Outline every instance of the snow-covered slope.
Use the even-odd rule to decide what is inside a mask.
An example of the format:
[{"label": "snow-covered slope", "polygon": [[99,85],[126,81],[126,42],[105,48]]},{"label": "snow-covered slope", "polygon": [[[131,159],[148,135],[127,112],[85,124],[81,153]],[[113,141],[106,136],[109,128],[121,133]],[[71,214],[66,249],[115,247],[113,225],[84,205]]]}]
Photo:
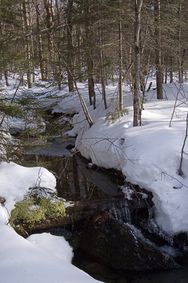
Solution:
[{"label": "snow-covered slope", "polygon": [[0,282],[5,283],[57,283],[64,282],[62,283],[100,282],[95,280],[88,275],[71,264],[72,256],[72,249],[63,237],[58,237],[45,233],[37,235],[33,235],[26,239],[20,236],[8,225],[9,213],[14,206],[15,202],[21,200],[29,188],[38,185],[45,187],[50,188],[55,190],[56,180],[52,173],[50,173],[47,169],[39,167],[28,168],[12,163],[0,162],[0,196],[6,198],[5,206],[0,204],[0,241],[1,245],[0,258]]},{"label": "snow-covered slope", "polygon": [[[155,100],[156,92],[154,89],[147,94],[147,101],[144,105],[144,109],[142,115],[142,127],[132,127],[132,118],[133,114],[131,102],[132,98],[130,92],[125,92],[124,103],[128,113],[114,122],[112,120],[115,102],[112,91],[108,93],[108,102],[109,108],[105,111],[102,104],[95,110],[89,107],[90,111],[95,123],[90,129],[82,112],[74,116],[74,128],[70,134],[78,134],[76,142],[76,146],[83,156],[92,160],[93,163],[106,168],[115,168],[121,170],[128,180],[133,183],[152,191],[154,196],[155,210],[155,216],[158,223],[163,229],[169,233],[176,233],[184,231],[188,231],[188,208],[187,204],[188,194],[188,156],[184,154],[183,167],[184,177],[179,176],[177,172],[179,167],[181,150],[185,134],[186,118],[188,107],[187,99],[188,97],[188,85],[184,83],[182,92],[180,91],[179,98],[182,104],[176,110],[171,127],[168,126],[171,118],[176,95],[179,89],[179,84],[169,84],[164,87],[165,100],[161,101]],[[188,140],[184,151],[188,153]]]},{"label": "snow-covered slope", "polygon": [[35,235],[25,239],[20,236],[9,226],[0,224],[0,240],[1,244],[0,261],[1,261],[0,268],[0,275],[2,283],[42,283],[61,283],[59,282],[68,283],[90,283],[98,282],[82,271],[75,267],[71,263],[72,251],[69,245],[62,237],[58,237],[46,234]]}]

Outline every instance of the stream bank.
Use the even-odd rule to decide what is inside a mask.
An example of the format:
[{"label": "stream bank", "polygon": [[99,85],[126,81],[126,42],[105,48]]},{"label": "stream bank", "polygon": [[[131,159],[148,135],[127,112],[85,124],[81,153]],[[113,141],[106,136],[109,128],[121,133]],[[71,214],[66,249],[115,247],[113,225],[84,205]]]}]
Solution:
[{"label": "stream bank", "polygon": [[[37,165],[44,165],[56,175],[58,195],[74,204],[66,208],[67,214],[71,217],[63,223],[59,223],[51,227],[37,227],[31,233],[45,232],[49,232],[56,235],[62,235],[69,241],[74,248],[74,254],[73,263],[78,267],[84,270],[96,278],[105,282],[134,282],[133,270],[138,272],[140,278],[143,270],[149,270],[154,274],[154,270],[169,269],[177,268],[177,265],[172,254],[173,239],[160,230],[153,219],[153,209],[152,194],[136,186],[126,183],[126,180],[120,172],[113,170],[107,170],[94,166],[77,153],[72,153],[68,148],[74,147],[74,139],[67,140],[62,143],[62,137],[57,137],[45,148],[36,148],[27,152],[25,159],[26,164],[31,163]],[[129,247],[133,242],[134,244],[129,251],[123,248],[125,242]],[[127,234],[134,236],[130,241],[124,241]],[[121,233],[122,227],[125,232],[120,240],[118,237]],[[97,253],[97,248],[100,253],[103,249],[102,256]],[[135,254],[132,259],[132,264],[130,254]],[[124,267],[119,263],[125,261]],[[119,255],[119,259],[115,258],[115,255]],[[140,241],[140,247],[138,248],[138,241]],[[109,244],[105,241],[109,238]],[[129,259],[126,263],[125,257]],[[115,226],[115,233],[112,232]],[[142,267],[138,268],[141,262]],[[148,246],[153,248],[148,250]],[[149,260],[144,260],[148,257]]]},{"label": "stream bank", "polygon": [[[153,219],[153,209],[152,194],[138,187],[127,183],[121,173],[115,170],[107,170],[94,166],[78,154],[70,151],[74,146],[75,139],[65,139],[61,136],[52,138],[46,146],[30,148],[24,158],[23,165],[30,164],[40,166],[44,166],[54,173],[57,179],[57,190],[60,197],[72,202],[72,206],[67,206],[66,210],[67,216],[66,221],[43,227],[42,225],[34,228],[32,233],[45,232],[49,232],[57,235],[61,235],[68,239],[74,248],[74,255],[73,263],[80,268],[86,271],[96,278],[108,282],[133,282],[143,275],[143,271],[149,270],[154,274],[154,270],[171,269],[176,269],[181,261],[176,261],[177,255],[181,257],[181,253],[177,254],[173,247],[177,248],[180,242],[177,238],[175,247],[173,240],[157,226]],[[132,271],[140,272],[135,280]],[[125,258],[129,260],[122,264]]]}]

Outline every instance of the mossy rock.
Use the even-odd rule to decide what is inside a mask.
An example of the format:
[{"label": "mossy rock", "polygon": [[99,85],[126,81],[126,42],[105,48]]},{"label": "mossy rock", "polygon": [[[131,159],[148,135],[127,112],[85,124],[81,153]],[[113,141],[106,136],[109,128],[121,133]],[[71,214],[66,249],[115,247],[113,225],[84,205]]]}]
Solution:
[{"label": "mossy rock", "polygon": [[25,231],[29,233],[37,226],[45,223],[56,222],[60,219],[65,218],[65,209],[63,200],[57,197],[55,193],[49,190],[45,191],[47,189],[38,187],[36,188],[30,189],[29,193],[25,196],[23,200],[17,203],[11,213],[10,219],[10,223],[13,228],[21,234]]}]

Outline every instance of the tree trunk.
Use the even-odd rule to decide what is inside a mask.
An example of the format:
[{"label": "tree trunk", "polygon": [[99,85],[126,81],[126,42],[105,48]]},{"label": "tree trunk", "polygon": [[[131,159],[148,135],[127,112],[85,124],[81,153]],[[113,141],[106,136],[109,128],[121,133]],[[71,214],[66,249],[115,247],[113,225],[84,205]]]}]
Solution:
[{"label": "tree trunk", "polygon": [[133,101],[133,108],[134,112],[133,117],[133,126],[137,126],[139,125],[140,113],[141,109],[140,108],[140,54],[141,50],[140,45],[140,39],[141,19],[141,11],[143,3],[143,0],[136,0],[134,1],[135,5],[135,14],[134,33],[134,74]]},{"label": "tree trunk", "polygon": [[36,21],[37,37],[37,41],[38,49],[37,47],[38,54],[39,64],[41,76],[41,79],[44,80],[46,79],[45,76],[44,64],[43,57],[42,42],[42,38],[40,34],[40,19],[39,21],[40,16],[39,5],[36,0],[35,4],[36,16]]},{"label": "tree trunk", "polygon": [[173,81],[173,59],[171,55],[170,60],[170,73],[169,71],[170,75],[169,73],[170,77],[170,83],[174,82]]},{"label": "tree trunk", "polygon": [[182,42],[182,34],[181,21],[182,21],[181,17],[182,5],[181,0],[179,0],[178,15],[179,20],[178,33],[178,54],[179,52],[178,57],[178,71],[179,83],[183,83],[183,59]]},{"label": "tree trunk", "polygon": [[89,17],[90,13],[89,5],[89,1],[87,0],[83,3],[85,3],[85,7],[84,5],[85,11],[85,28],[86,46],[86,60],[87,66],[88,84],[88,89],[89,95],[90,105],[93,105],[94,110],[96,107],[96,96],[94,86],[94,80],[93,76],[94,70],[93,57],[92,59],[93,54],[92,47],[93,41],[93,37],[91,27],[92,29]]},{"label": "tree trunk", "polygon": [[155,52],[156,68],[156,76],[157,94],[157,99],[163,99],[163,86],[162,88],[163,81],[162,62],[162,57],[161,38],[161,25],[160,0],[155,0],[154,6],[155,16],[155,34],[156,48]]},{"label": "tree trunk", "polygon": [[72,22],[73,4],[73,0],[68,0],[67,7],[67,62],[68,68],[67,72],[68,78],[68,84],[69,92],[75,91],[74,90],[73,73],[73,65],[72,63],[74,59],[73,60],[74,53],[73,55],[73,50],[72,33]]},{"label": "tree trunk", "polygon": [[100,75],[102,91],[103,100],[105,109],[107,109],[106,91],[105,79],[104,66],[104,61],[103,44],[103,38],[102,29],[101,20],[100,18],[99,25],[99,36],[100,48],[99,46],[100,50]]},{"label": "tree trunk", "polygon": [[51,79],[51,73],[54,73],[54,65],[53,67],[54,61],[53,63],[54,55],[53,57],[54,52],[52,36],[52,31],[50,30],[52,25],[52,18],[53,18],[51,6],[49,2],[49,0],[44,0],[44,6],[46,14],[45,17],[46,28],[48,29],[47,35],[48,49],[48,56],[46,68],[46,75],[47,79]]},{"label": "tree trunk", "polygon": [[93,61],[92,59],[88,57],[87,59],[87,63],[88,77],[88,89],[89,93],[90,105],[93,105],[94,110],[96,107],[96,96],[94,87],[93,70]]},{"label": "tree trunk", "polygon": [[[28,88],[30,88],[32,87],[31,76],[31,46],[30,39],[29,35],[26,39],[25,45],[26,61],[26,68],[27,82]],[[27,34],[29,31],[29,26],[28,11],[25,0],[22,1],[23,15],[23,22],[24,30]]]},{"label": "tree trunk", "polygon": [[4,74],[6,86],[8,87],[9,85],[8,78],[8,74],[7,70],[4,70]]},{"label": "tree trunk", "polygon": [[[61,40],[61,33],[60,29],[58,29],[57,34],[57,39],[56,43],[57,47],[58,50],[56,55],[57,65],[56,70],[57,68],[56,81],[57,81],[59,90],[61,90],[62,80],[62,69],[61,46],[60,44]],[[55,0],[56,13],[57,21],[57,25],[60,26],[60,9],[59,4],[60,6],[59,0]]]},{"label": "tree trunk", "polygon": [[76,27],[76,31],[77,45],[77,50],[76,63],[75,63],[77,71],[77,76],[80,82],[84,81],[83,80],[82,68],[83,64],[83,60],[82,56],[81,51],[82,38],[81,27],[77,25]]},{"label": "tree trunk", "polygon": [[122,32],[122,27],[121,10],[121,6],[122,2],[123,1],[119,0],[119,21],[118,32],[119,48],[119,78],[118,82],[119,98],[119,111],[122,111],[123,109],[123,100],[122,83],[122,73],[123,57],[123,50],[122,45],[123,47]]}]

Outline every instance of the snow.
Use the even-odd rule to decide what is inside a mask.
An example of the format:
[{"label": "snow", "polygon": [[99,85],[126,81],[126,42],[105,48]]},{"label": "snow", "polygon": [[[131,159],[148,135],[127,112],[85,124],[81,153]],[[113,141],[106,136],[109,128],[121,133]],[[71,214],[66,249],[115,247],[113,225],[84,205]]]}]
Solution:
[{"label": "snow", "polygon": [[[53,112],[60,112],[72,114],[77,113],[73,118],[74,128],[66,134],[74,136],[77,135],[76,144],[76,148],[80,151],[82,155],[89,159],[95,164],[107,168],[115,168],[122,171],[129,181],[153,192],[153,199],[155,206],[155,218],[160,227],[169,233],[173,234],[185,231],[188,231],[188,210],[185,199],[187,198],[188,190],[188,177],[186,173],[188,165],[187,156],[184,155],[183,167],[184,177],[180,177],[177,173],[179,165],[181,149],[185,132],[185,122],[188,104],[187,100],[188,86],[186,83],[181,86],[177,83],[168,84],[164,85],[164,91],[165,99],[161,101],[156,100],[156,90],[152,90],[146,94],[146,101],[142,115],[142,127],[132,127],[132,118],[133,114],[132,105],[132,97],[129,86],[124,86],[124,103],[127,113],[122,117],[115,117],[117,113],[117,87],[109,84],[106,89],[108,109],[104,111],[101,92],[101,87],[98,83],[95,87],[97,98],[97,109],[93,110],[89,103],[87,87],[87,83],[78,83],[78,88],[85,100],[95,124],[90,129],[80,106],[78,95],[75,93],[68,94],[67,87],[60,91],[48,83],[37,82],[35,86],[29,91],[29,96],[37,98],[40,104],[44,107],[53,107]],[[175,112],[171,127],[169,125],[174,105],[175,99],[179,90],[180,105]],[[5,92],[5,97],[10,97],[14,92],[14,87],[10,86]],[[18,93],[18,98],[23,96],[25,89],[21,88]],[[149,77],[148,84],[152,81],[155,87],[154,79]],[[187,152],[187,144],[184,152]]]},{"label": "snow", "polygon": [[[176,83],[164,85],[165,100],[156,100],[156,90],[152,90],[147,94],[146,101],[142,115],[142,127],[132,127],[132,120],[133,113],[132,106],[132,98],[128,88],[124,93],[124,103],[126,107],[127,114],[113,121],[113,116],[116,105],[116,99],[113,86],[108,86],[107,90],[108,104],[109,108],[105,111],[98,92],[97,97],[97,109],[88,108],[95,123],[90,129],[85,119],[84,115],[79,106],[73,102],[72,109],[80,114],[75,115],[73,119],[74,128],[66,134],[73,135],[77,134],[76,147],[84,157],[91,160],[92,163],[105,168],[115,168],[122,171],[129,181],[153,192],[155,208],[155,218],[159,226],[165,231],[171,234],[175,234],[181,232],[188,232],[188,208],[187,204],[188,194],[188,158],[186,154],[184,155],[183,166],[184,177],[178,176],[181,149],[185,135],[186,117],[188,109],[188,83],[180,86]],[[179,88],[181,88],[179,96],[180,104],[179,102],[173,118],[171,127],[168,126],[171,118],[176,96]],[[188,145],[186,143],[185,152],[188,152]],[[82,92],[84,97],[86,92]],[[63,105],[63,101],[59,106]]]},{"label": "snow", "polygon": [[3,224],[7,224],[8,223],[9,215],[9,214],[5,207],[0,204],[0,225]]},{"label": "snow", "polygon": [[98,282],[82,271],[75,267],[71,264],[72,250],[68,243],[61,237],[53,236],[46,233],[32,236],[27,239],[25,239],[20,236],[9,226],[0,224],[0,238],[1,246],[0,259],[1,263],[0,267],[1,281],[3,283],[13,283],[11,282],[20,283],[62,283],[60,282],[67,283],[90,283]]},{"label": "snow", "polygon": [[[27,240],[17,234],[8,224],[10,212],[14,207],[15,203],[22,200],[30,187],[39,186],[49,188],[55,191],[56,184],[56,180],[53,174],[46,169],[41,167],[26,168],[15,163],[0,162],[0,196],[6,199],[5,205],[0,205],[0,240],[1,244],[0,261],[1,262],[0,269],[1,283],[26,283],[75,283],[83,282],[90,283],[99,282],[88,275],[71,264],[73,253],[72,249],[63,237],[53,236],[47,233],[31,235]],[[32,96],[38,92],[38,98],[43,107],[50,107],[55,104],[53,98],[46,105],[45,101],[48,94],[52,89],[47,91],[47,95],[43,95],[46,85],[42,91],[35,87],[28,95]],[[24,121],[14,117],[12,118],[8,117],[8,123],[5,124],[7,130],[12,126],[21,129],[25,128]],[[6,88],[2,96],[7,99],[11,99],[14,93],[17,80],[13,79],[10,82],[10,87]],[[23,87],[18,90],[18,99],[24,95],[24,89]],[[31,121],[30,127],[35,129],[35,122]],[[1,154],[5,154],[4,148],[1,146]],[[58,104],[56,100],[55,105]]]},{"label": "snow", "polygon": [[6,201],[5,205],[9,212],[13,209],[15,203],[23,199],[24,196],[30,187],[39,186],[49,188],[55,190],[56,185],[56,181],[55,176],[46,169],[42,167],[24,167],[15,163],[11,162],[10,163],[4,162],[0,162],[0,196],[5,197]]},{"label": "snow", "polygon": [[65,261],[66,262],[71,263],[73,257],[73,253],[72,249],[68,243],[63,237],[55,236],[52,235],[48,233],[44,233],[40,234],[35,234],[28,237],[27,240],[34,244],[41,249],[46,252],[54,255],[58,258]]},{"label": "snow", "polygon": [[73,252],[67,241],[62,237],[53,236],[50,234],[46,233],[31,235],[27,240],[17,234],[8,224],[9,214],[15,203],[23,198],[29,187],[38,186],[46,187],[55,190],[56,180],[52,173],[50,173],[47,169],[40,167],[27,168],[14,163],[0,162],[0,196],[6,198],[5,206],[0,204],[0,240],[1,244],[0,259],[0,273],[1,277],[0,282],[5,283],[26,283],[24,282],[31,283],[78,283],[84,282],[89,283],[100,282],[95,280],[88,275],[71,264]]},{"label": "snow", "polygon": [[27,119],[28,120],[27,123],[24,119],[13,117],[7,117],[4,122],[3,126],[6,125],[5,128],[6,129],[7,127],[10,131],[15,132],[17,131],[18,133],[23,131],[27,129],[31,131],[33,135],[38,133],[44,133],[46,128],[46,125],[43,119],[38,120],[34,118],[32,114],[31,113]]},{"label": "snow", "polygon": [[[86,83],[79,83],[78,88],[85,100],[95,124],[90,129],[80,106],[78,95],[74,93],[68,94],[67,87],[60,91],[56,88],[46,84],[34,87],[30,92],[31,97],[36,96],[41,106],[45,108],[53,108],[53,112],[59,112],[72,114],[79,113],[73,116],[74,128],[66,135],[77,135],[76,146],[83,156],[91,160],[93,164],[107,168],[114,168],[122,171],[128,181],[152,192],[155,212],[155,221],[164,231],[171,235],[183,232],[188,232],[188,156],[184,154],[183,167],[184,176],[178,176],[181,150],[185,134],[186,118],[188,107],[188,83],[181,86],[176,83],[164,85],[165,100],[156,100],[156,90],[151,90],[147,94],[142,115],[142,127],[133,127],[132,122],[133,113],[132,106],[132,97],[129,86],[124,87],[124,103],[127,113],[122,117],[117,117],[117,86],[107,85],[107,98],[108,110],[104,109],[101,92],[100,85],[96,85],[97,107],[94,111],[89,104],[87,87]],[[8,219],[8,214],[16,202],[22,199],[29,187],[39,185],[54,189],[56,184],[55,177],[46,169],[37,167],[33,168],[26,168],[14,163],[0,162],[0,196],[6,197],[6,208],[0,205],[0,240],[2,244],[0,256],[1,263],[0,268],[2,283],[20,283],[24,282],[31,283],[37,282],[41,283],[80,282],[98,282],[71,265],[72,251],[64,239],[47,234],[33,235],[27,239],[20,237],[12,228],[7,225]],[[176,109],[172,123],[169,127],[175,100],[179,88],[181,101]],[[11,85],[6,91],[5,96],[10,99],[15,89]],[[19,89],[18,97],[23,95],[24,89]],[[188,144],[186,144],[185,153],[188,151]],[[130,195],[124,187],[124,193]],[[154,79],[150,78],[148,83]]]}]

